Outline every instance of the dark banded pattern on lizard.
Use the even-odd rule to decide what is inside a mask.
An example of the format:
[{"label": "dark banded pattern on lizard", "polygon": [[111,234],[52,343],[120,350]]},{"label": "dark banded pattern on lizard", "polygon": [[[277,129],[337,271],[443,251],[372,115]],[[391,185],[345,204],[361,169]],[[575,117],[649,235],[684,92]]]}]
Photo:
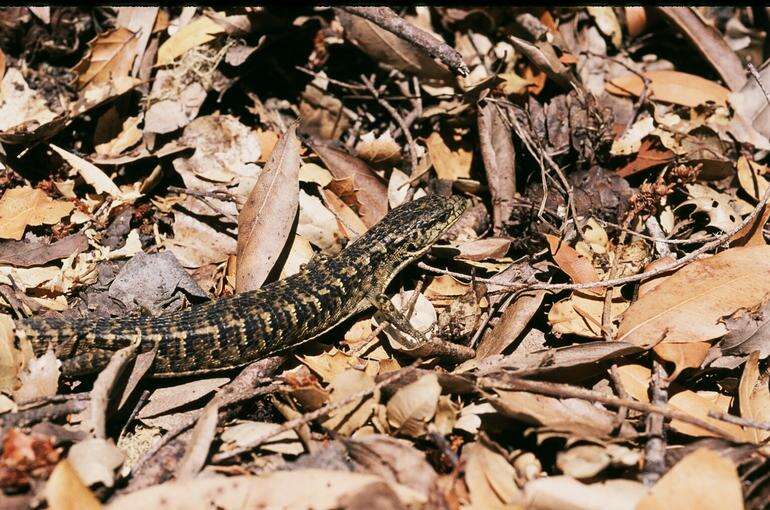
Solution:
[{"label": "dark banded pattern on lizard", "polygon": [[70,376],[96,371],[103,367],[115,351],[138,341],[142,352],[158,347],[152,370],[153,376],[162,377],[207,373],[241,366],[315,338],[354,314],[371,306],[401,269],[424,254],[430,247],[459,217],[469,204],[465,198],[430,195],[399,206],[334,257],[317,257],[297,274],[258,289],[160,316],[134,316],[123,318],[81,318],[75,319],[41,318],[16,321],[17,336],[30,339],[35,355],[42,355],[50,346],[63,364],[63,374]]}]

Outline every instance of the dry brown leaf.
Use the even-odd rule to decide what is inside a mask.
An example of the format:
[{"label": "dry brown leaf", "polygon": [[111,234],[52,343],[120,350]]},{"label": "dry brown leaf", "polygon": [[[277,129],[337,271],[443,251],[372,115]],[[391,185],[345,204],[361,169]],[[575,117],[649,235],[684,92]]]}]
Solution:
[{"label": "dry brown leaf", "polygon": [[390,131],[385,131],[377,138],[373,131],[362,135],[355,147],[355,151],[357,156],[374,165],[395,165],[402,159],[401,148],[392,137]]},{"label": "dry brown leaf", "polygon": [[[719,85],[696,75],[674,71],[662,70],[642,73],[650,82],[648,93],[648,99],[695,107],[708,101],[712,101],[720,105],[726,105],[730,91]],[[605,89],[612,94],[624,96],[629,94],[640,97],[644,87],[642,78],[635,74],[631,73],[609,80]]]},{"label": "dry brown leaf", "polygon": [[642,483],[624,479],[616,479],[594,484],[584,484],[568,476],[549,476],[530,481],[524,485],[525,502],[527,510],[609,510],[635,510],[637,503],[647,494],[647,489]]},{"label": "dry brown leaf", "polygon": [[[19,70],[15,68],[9,68],[0,83],[0,132],[3,136],[4,141],[14,142],[13,135],[22,134],[42,128],[58,118],[57,114],[50,110],[42,94],[36,90],[30,88]],[[17,143],[25,140],[19,139]]]},{"label": "dry brown leaf", "polygon": [[694,7],[686,7],[660,6],[662,7],[651,7],[674,25],[697,49],[702,57],[713,67],[732,91],[740,90],[746,81],[746,75],[744,65],[741,60],[729,46],[720,32],[712,25],[708,23],[699,15]]},{"label": "dry brown leaf", "polygon": [[80,479],[70,463],[66,459],[59,462],[45,485],[44,494],[50,508],[58,510],[98,510],[102,508],[101,503],[91,491],[84,484]]},{"label": "dry brown leaf", "polygon": [[139,508],[164,508],[168,510],[178,510],[216,508],[224,510],[233,510],[245,508],[311,508],[319,510],[328,510],[345,507],[344,500],[359,493],[371,491],[373,484],[386,484],[397,496],[402,505],[417,507],[426,503],[427,497],[411,488],[373,475],[358,473],[317,469],[298,469],[291,471],[278,471],[259,476],[236,476],[230,477],[218,476],[187,481],[173,481],[150,487],[117,497],[109,505],[109,510],[135,510]]},{"label": "dry brown leaf", "polygon": [[[365,398],[356,400],[330,412],[328,419],[323,422],[324,427],[345,436],[349,436],[367,422],[374,411],[376,403],[379,399],[379,391],[375,391],[373,395]],[[363,371],[351,368],[338,374],[330,384],[331,394],[331,402],[338,402],[362,391],[371,389],[375,383],[372,376]]]},{"label": "dry brown leaf", "polygon": [[448,68],[439,63],[407,41],[361,17],[353,15],[339,9],[334,10],[348,38],[365,53],[379,63],[417,76],[423,79],[445,81],[451,80],[452,75]]},{"label": "dry brown leaf", "polygon": [[[602,319],[604,307],[604,297],[585,293],[581,291],[575,291],[571,296],[554,304],[548,314],[548,321],[553,327],[553,331],[559,334],[568,334],[572,333],[591,338],[603,338],[605,333],[602,329]],[[628,308],[629,304],[616,287],[610,308],[611,321],[618,317]]]},{"label": "dry brown leaf", "polygon": [[314,258],[315,253],[309,241],[297,233],[292,239],[292,243],[285,261],[279,275],[279,279],[285,278],[301,271],[303,264],[308,264]]},{"label": "dry brown leaf", "polygon": [[[574,283],[587,283],[600,280],[597,273],[590,261],[584,257],[580,256],[575,250],[555,236],[550,234],[544,234],[549,244],[554,260],[561,269],[570,276]],[[587,289],[587,293],[598,293]]]},{"label": "dry brown leaf", "polygon": [[459,244],[457,247],[460,253],[456,258],[475,261],[481,261],[489,259],[501,259],[507,254],[513,239],[490,237],[489,238],[474,240]]},{"label": "dry brown leaf", "polygon": [[522,503],[522,494],[515,482],[515,471],[513,467],[502,455],[491,450],[479,442],[464,444],[461,458],[463,462],[465,474],[464,480],[468,488],[472,508],[508,508]]},{"label": "dry brown leaf", "polygon": [[371,227],[386,215],[388,205],[387,186],[367,164],[360,159],[334,147],[330,144],[318,139],[309,139],[308,144],[319,157],[335,179],[327,187],[350,206],[356,209],[367,227]]},{"label": "dry brown leaf", "polygon": [[737,174],[740,185],[743,190],[756,200],[760,200],[764,195],[767,189],[770,184],[764,175],[768,173],[768,169],[766,165],[761,165],[753,161],[748,160],[747,156],[742,156],[738,159],[737,166]]},{"label": "dry brown leaf", "polygon": [[[500,319],[491,330],[484,336],[476,350],[476,360],[481,360],[493,355],[500,354],[508,347],[515,342],[526,327],[535,313],[539,310],[545,295],[545,291],[531,291],[518,295],[516,300],[505,309]],[[430,289],[430,285],[425,293]]]},{"label": "dry brown leaf", "polygon": [[564,474],[580,480],[593,478],[610,465],[611,459],[605,448],[597,445],[582,445],[560,451],[557,455],[556,465]]},{"label": "dry brown leaf", "polygon": [[341,225],[341,230],[344,235],[350,239],[354,239],[367,232],[367,227],[359,216],[346,204],[336,195],[329,190],[323,189],[321,194],[328,208],[334,213]]},{"label": "dry brown leaf", "polygon": [[19,374],[20,386],[13,391],[14,400],[18,403],[25,403],[56,395],[58,390],[61,362],[57,358],[53,350],[48,349],[45,354],[40,357],[29,360],[24,368]]},{"label": "dry brown leaf", "polygon": [[128,117],[122,124],[122,127],[115,137],[103,143],[97,144],[94,148],[97,155],[103,158],[115,158],[121,155],[125,151],[139,143],[142,139],[142,130],[138,127],[141,120],[141,116]]},{"label": "dry brown leaf", "polygon": [[430,158],[437,175],[442,179],[453,180],[470,177],[470,170],[472,162],[472,152],[462,147],[457,147],[453,150],[449,148],[440,133],[434,131],[425,141]]},{"label": "dry brown leaf", "polygon": [[72,70],[79,74],[77,82],[79,88],[84,88],[90,84],[98,85],[108,83],[114,79],[127,76],[131,73],[136,55],[138,39],[136,34],[124,27],[119,27],[115,29],[103,32],[89,42],[89,51]]},{"label": "dry brown leaf", "polygon": [[490,401],[502,414],[525,422],[545,427],[549,430],[565,432],[578,437],[607,437],[614,428],[613,422],[614,418],[613,413],[595,406],[583,400],[569,398],[561,400],[554,398],[521,391],[513,391],[495,390],[501,398]]},{"label": "dry brown leaf", "polygon": [[[220,437],[224,444],[222,450],[227,452],[229,448],[240,447],[251,444],[268,433],[275,432],[281,428],[281,424],[261,422],[245,421],[228,427],[223,431]],[[290,455],[298,455],[304,452],[304,448],[297,433],[292,430],[286,430],[259,445],[260,450]]]},{"label": "dry brown leaf", "polygon": [[[743,429],[739,426],[710,417],[708,412],[727,413],[732,399],[719,393],[701,391],[696,393],[690,390],[684,390],[670,397],[668,404],[672,408],[701,419],[715,427],[722,430],[727,435],[732,437],[736,441],[743,441],[747,438]],[[716,437],[716,434],[689,423],[674,419],[671,423],[671,427],[684,434],[699,437]]]},{"label": "dry brown leaf", "polygon": [[744,508],[741,484],[735,464],[715,451],[705,448],[699,448],[685,457],[670,469],[652,488],[647,496],[642,499],[636,507],[636,510],[667,510],[673,508],[695,508],[705,510],[740,510]]},{"label": "dry brown leaf", "polygon": [[[203,15],[178,30],[167,40],[159,47],[157,57],[156,65],[163,66],[171,63],[176,59],[195,47],[205,44],[215,39],[217,35],[225,31],[224,27],[207,16]],[[223,16],[223,13],[216,13],[217,16]]]},{"label": "dry brown leaf", "polygon": [[682,371],[687,368],[699,368],[706,358],[711,346],[710,342],[693,342],[683,343],[663,342],[656,345],[653,349],[661,359],[674,363],[675,367],[674,371],[670,376],[671,381],[676,379]]},{"label": "dry brown leaf", "polygon": [[[19,383],[18,375],[23,363],[23,359],[21,351],[17,348],[15,335],[14,333],[15,327],[13,319],[8,314],[0,314],[0,391],[6,393],[10,393]],[[27,342],[26,348],[31,352],[31,345]]]},{"label": "dry brown leaf", "polygon": [[677,343],[700,342],[714,339],[727,333],[727,327],[719,320],[740,308],[749,308],[759,303],[770,290],[770,247],[766,246],[732,248],[704,260],[695,261],[663,280],[653,289],[642,296],[625,311],[615,339],[649,348],[662,341]]},{"label": "dry brown leaf", "polygon": [[18,267],[26,267],[42,265],[54,260],[66,258],[84,251],[88,248],[88,237],[81,232],[66,237],[49,244],[40,242],[10,241],[0,241],[0,264],[9,264]]},{"label": "dry brown leaf", "polygon": [[330,210],[324,206],[323,202],[315,196],[307,194],[304,190],[300,190],[299,197],[299,216],[297,228],[297,234],[302,236],[325,253],[330,254],[336,253],[342,248],[345,237],[341,224]]},{"label": "dry brown leaf", "polygon": [[5,75],[6,67],[6,58],[5,53],[0,50],[0,81],[2,81]]},{"label": "dry brown leaf", "polygon": [[616,367],[623,387],[627,393],[637,400],[642,402],[649,403],[649,398],[648,391],[651,379],[651,369],[642,365],[630,364]]},{"label": "dry brown leaf", "polygon": [[7,190],[0,199],[0,239],[21,239],[27,226],[35,226],[45,224],[52,225],[57,223],[74,209],[74,204],[65,201],[53,200],[41,190],[28,187],[21,187]]},{"label": "dry brown leaf", "polygon": [[100,483],[107,487],[113,487],[116,469],[122,465],[125,458],[124,454],[116,446],[111,439],[89,438],[75,444],[69,449],[67,459],[70,464],[84,485],[89,486]]},{"label": "dry brown leaf", "polygon": [[386,409],[389,424],[395,428],[396,433],[417,437],[426,433],[426,425],[435,415],[441,390],[436,373],[431,373],[421,377],[416,381],[400,388],[387,403]]},{"label": "dry brown leaf", "polygon": [[139,418],[152,417],[183,406],[199,399],[215,390],[230,381],[230,379],[220,377],[195,380],[187,383],[158,389],[153,392],[145,406],[141,409],[137,415]]},{"label": "dry brown leaf", "polygon": [[[768,372],[760,373],[759,366],[759,352],[755,351],[750,356],[745,365],[738,391],[740,411],[741,417],[756,422],[765,423],[770,422],[770,390],[768,386]],[[750,441],[758,445],[770,436],[770,431],[762,430],[747,426],[746,433]]]},{"label": "dry brown leaf", "polygon": [[300,143],[296,133],[297,124],[293,124],[283,136],[274,149],[270,159],[263,169],[239,215],[237,253],[236,292],[255,290],[261,287],[284,249],[297,213],[299,186],[298,175],[300,164]]},{"label": "dry brown leaf", "polygon": [[516,174],[515,170],[516,154],[510,127],[498,105],[492,103],[488,103],[479,109],[478,122],[479,142],[490,191],[492,196],[494,233],[498,235],[502,230],[503,224],[509,220],[513,209],[512,200],[516,192]]}]

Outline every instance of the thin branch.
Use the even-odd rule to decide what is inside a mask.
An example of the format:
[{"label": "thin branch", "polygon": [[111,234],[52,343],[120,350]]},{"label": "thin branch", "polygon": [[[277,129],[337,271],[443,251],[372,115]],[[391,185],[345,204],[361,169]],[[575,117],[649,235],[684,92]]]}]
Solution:
[{"label": "thin branch", "polygon": [[456,73],[465,76],[469,76],[469,71],[462,58],[460,53],[442,41],[437,39],[427,32],[409,23],[399,16],[388,7],[370,7],[342,6],[338,8],[367,20],[409,42],[432,57],[437,59],[446,65]]}]

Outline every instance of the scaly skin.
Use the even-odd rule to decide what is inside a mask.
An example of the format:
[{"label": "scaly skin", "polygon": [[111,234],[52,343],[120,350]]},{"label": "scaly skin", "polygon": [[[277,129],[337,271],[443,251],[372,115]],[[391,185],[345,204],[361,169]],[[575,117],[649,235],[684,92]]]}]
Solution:
[{"label": "scaly skin", "polygon": [[141,353],[159,345],[152,369],[153,376],[162,377],[207,373],[241,366],[295,346],[318,336],[352,315],[366,308],[401,269],[421,256],[459,217],[469,204],[465,198],[431,195],[405,204],[391,211],[377,224],[335,256],[312,261],[299,273],[261,288],[176,312],[155,316],[138,316],[122,318],[83,318],[75,319],[41,318],[17,321],[17,337],[29,339],[36,355],[42,355],[50,346],[63,362],[63,374],[71,376],[97,371],[104,366],[114,352],[138,341]]}]

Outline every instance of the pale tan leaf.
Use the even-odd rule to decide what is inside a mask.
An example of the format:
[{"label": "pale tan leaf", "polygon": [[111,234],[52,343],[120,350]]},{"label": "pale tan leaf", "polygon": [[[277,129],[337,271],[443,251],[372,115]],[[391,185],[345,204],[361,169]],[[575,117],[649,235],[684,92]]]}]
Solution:
[{"label": "pale tan leaf", "polygon": [[[722,430],[737,441],[742,441],[745,437],[743,429],[739,426],[709,417],[709,412],[726,413],[730,405],[730,398],[715,392],[706,392],[702,391],[697,393],[689,390],[684,390],[672,396],[669,400],[670,407],[701,419]],[[684,434],[701,437],[712,436],[716,434],[694,425],[674,419],[671,423],[671,427]]]},{"label": "pale tan leaf", "polygon": [[476,442],[467,444],[463,447],[462,456],[465,468],[465,482],[468,488],[473,508],[508,508],[512,505],[522,504],[522,494],[515,482],[515,470],[503,456],[480,443]]},{"label": "pale tan leaf", "polygon": [[635,510],[637,504],[647,493],[646,487],[640,482],[622,479],[610,480],[600,483],[584,484],[568,476],[550,476],[529,481],[524,487],[525,502],[527,510]]},{"label": "pale tan leaf", "polygon": [[561,269],[570,276],[574,283],[587,283],[600,280],[597,273],[589,260],[581,256],[572,248],[565,243],[559,238],[550,234],[546,234],[545,236],[549,244],[554,260]]},{"label": "pale tan leaf", "polygon": [[49,508],[60,510],[98,510],[102,508],[101,503],[91,491],[85,486],[72,466],[66,459],[57,464],[50,476],[46,484],[44,492]]},{"label": "pale tan leaf", "polygon": [[7,189],[0,200],[0,238],[17,240],[21,239],[27,226],[35,226],[45,224],[54,225],[73,210],[74,204],[65,201],[53,200],[40,189],[28,187]]},{"label": "pale tan leaf", "polygon": [[[207,43],[215,39],[216,35],[224,32],[225,28],[210,18],[204,15],[199,17],[188,24],[182,27],[177,31],[159,47],[158,52],[156,65],[161,66],[169,64],[190,50],[196,47]],[[223,13],[216,13],[221,16]]]},{"label": "pale tan leaf", "polygon": [[[348,436],[357,430],[368,421],[374,410],[376,403],[379,399],[379,392],[375,390],[374,395],[362,399],[358,399],[339,408],[330,413],[328,419],[323,422],[324,427],[330,430],[334,430],[340,434]],[[373,377],[363,371],[350,368],[338,374],[330,384],[332,402],[338,402],[362,391],[371,389],[375,383]]]},{"label": "pale tan leaf", "polygon": [[0,84],[0,132],[8,131],[19,126],[27,126],[31,128],[47,124],[57,118],[56,114],[49,109],[41,93],[30,88],[18,69],[11,67],[5,73]]},{"label": "pale tan leaf", "polygon": [[[236,447],[240,447],[251,444],[258,439],[281,428],[281,425],[276,423],[245,421],[226,428],[220,437],[223,442],[222,451],[227,451],[231,448]],[[304,448],[296,432],[292,430],[286,430],[266,441],[260,444],[259,448],[262,450],[291,455],[298,455],[304,452]]]},{"label": "pale tan leaf", "polygon": [[243,476],[202,478],[183,482],[173,481],[150,487],[117,497],[110,503],[109,510],[135,510],[139,508],[163,508],[167,510],[211,509],[233,510],[247,508],[278,509],[311,508],[319,510],[328,510],[344,507],[343,502],[362,491],[371,490],[372,484],[385,483],[396,495],[403,505],[418,507],[427,503],[427,497],[414,489],[370,474],[314,469],[299,469],[291,471],[278,471],[259,476]]},{"label": "pale tan leaf", "polygon": [[107,487],[113,487],[115,476],[115,470],[124,462],[124,454],[116,446],[111,439],[89,438],[74,444],[69,450],[67,459],[84,485],[89,486],[99,482]]},{"label": "pale tan leaf", "polygon": [[230,379],[220,377],[195,380],[187,383],[156,389],[149,398],[147,404],[141,409],[137,415],[139,418],[152,417],[183,406],[199,399],[215,390],[230,381]]},{"label": "pale tan leaf", "polygon": [[388,402],[386,407],[389,424],[395,428],[399,433],[412,436],[419,436],[425,434],[425,425],[432,419],[435,414],[441,390],[436,374],[432,373],[421,377],[416,381],[399,389]]},{"label": "pale tan leaf", "polygon": [[472,152],[462,147],[458,147],[454,150],[450,149],[442,137],[440,133],[434,131],[425,141],[432,163],[437,174],[441,179],[456,180],[462,178],[469,178],[472,161]]},{"label": "pale tan leaf", "polygon": [[[727,104],[729,90],[711,81],[696,75],[676,71],[661,70],[642,73],[649,81],[648,98],[654,100],[694,107],[709,101],[722,105]],[[631,95],[640,96],[643,90],[643,80],[636,74],[630,73],[608,81],[606,88],[608,92],[618,95]]]},{"label": "pale tan leaf", "polygon": [[673,508],[696,508],[702,510],[740,510],[744,508],[741,484],[735,464],[715,451],[707,448],[699,448],[685,457],[666,473],[652,488],[649,494],[638,503],[637,510],[667,510]]},{"label": "pale tan leaf", "polygon": [[[746,362],[738,390],[740,410],[741,417],[756,422],[770,422],[770,390],[768,386],[768,372],[760,373],[759,366],[759,351],[754,351]],[[762,430],[747,426],[746,432],[749,439],[758,445],[770,436],[770,431]]]},{"label": "pale tan leaf", "polygon": [[236,275],[236,293],[259,289],[268,276],[284,248],[297,212],[299,187],[298,175],[300,164],[300,143],[296,133],[296,124],[292,124],[274,149],[268,162],[265,166],[240,213],[239,219],[237,255],[238,263]]},{"label": "pale tan leaf", "polygon": [[617,369],[621,383],[626,392],[638,401],[649,403],[649,398],[648,391],[651,378],[651,369],[642,365],[632,364],[619,366],[618,365]]},{"label": "pale tan leaf", "polygon": [[71,166],[76,170],[87,183],[94,187],[97,193],[105,192],[112,196],[118,198],[121,194],[120,190],[115,184],[104,172],[92,163],[53,144],[49,144],[49,147],[57,153]]},{"label": "pale tan leaf", "polygon": [[693,262],[665,279],[630,306],[624,313],[617,336],[618,340],[650,348],[661,341],[685,343],[711,340],[727,333],[727,327],[719,320],[741,308],[749,308],[757,305],[770,290],[770,247],[766,246],[732,248],[707,259]]}]

